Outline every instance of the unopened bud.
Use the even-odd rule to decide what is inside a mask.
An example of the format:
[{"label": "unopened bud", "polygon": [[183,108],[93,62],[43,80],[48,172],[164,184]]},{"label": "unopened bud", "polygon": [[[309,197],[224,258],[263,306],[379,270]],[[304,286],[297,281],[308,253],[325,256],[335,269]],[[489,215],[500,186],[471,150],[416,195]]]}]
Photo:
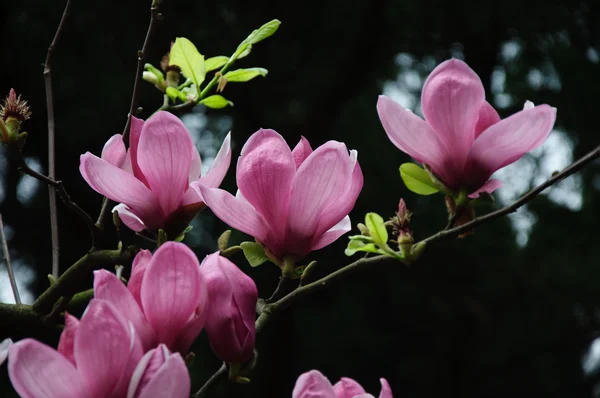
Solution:
[{"label": "unopened bud", "polygon": [[219,72],[215,73],[218,77],[217,90],[215,91],[220,92],[221,92],[225,89],[227,82],[228,82],[226,77],[224,76]]},{"label": "unopened bud", "polygon": [[143,80],[148,82],[154,85],[156,85],[159,83],[159,79],[158,78],[154,73],[148,71],[144,71],[142,76]]},{"label": "unopened bud", "polygon": [[0,132],[3,142],[6,143],[13,141],[19,138],[19,134],[22,122],[28,120],[31,116],[30,108],[27,101],[21,99],[21,95],[17,95],[14,89],[12,88],[0,107]]},{"label": "unopened bud", "polygon": [[361,223],[358,223],[357,226],[362,235],[366,236],[370,236],[370,232],[368,228],[365,224]]}]

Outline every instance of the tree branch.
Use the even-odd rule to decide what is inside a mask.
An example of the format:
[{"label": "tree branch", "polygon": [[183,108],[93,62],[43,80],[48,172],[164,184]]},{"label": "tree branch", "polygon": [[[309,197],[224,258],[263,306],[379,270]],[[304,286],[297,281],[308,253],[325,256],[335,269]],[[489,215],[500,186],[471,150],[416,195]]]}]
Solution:
[{"label": "tree branch", "polygon": [[19,296],[18,288],[10,259],[9,250],[4,230],[4,226],[2,216],[0,213],[0,237],[2,244],[2,249],[4,254],[4,258],[11,286],[15,300],[15,304],[21,304],[20,294]]},{"label": "tree branch", "polygon": [[210,388],[223,376],[227,374],[227,368],[224,362],[222,365],[207,381],[196,393],[192,395],[192,398],[201,398],[205,396]]},{"label": "tree branch", "polygon": [[[44,65],[43,73],[45,84],[47,110],[48,130],[48,171],[50,179],[55,179],[55,126],[51,74],[51,62],[54,49],[62,32],[64,23],[69,13],[71,1],[67,0],[61,19],[53,39],[48,49]],[[56,191],[54,186],[49,185],[49,199],[51,228],[52,250],[52,275],[57,279],[59,272],[59,249],[58,226],[56,195]]]}]

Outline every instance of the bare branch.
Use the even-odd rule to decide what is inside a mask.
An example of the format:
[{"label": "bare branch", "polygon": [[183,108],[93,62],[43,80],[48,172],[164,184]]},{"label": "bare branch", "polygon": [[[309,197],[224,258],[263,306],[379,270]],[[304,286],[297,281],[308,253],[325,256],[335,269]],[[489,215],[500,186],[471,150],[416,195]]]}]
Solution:
[{"label": "bare branch", "polygon": [[[47,110],[48,128],[48,163],[49,177],[55,180],[55,125],[51,76],[51,62],[54,49],[62,32],[64,23],[69,13],[71,0],[67,0],[62,17],[53,39],[48,49],[43,71],[45,86]],[[52,251],[52,275],[57,279],[59,272],[59,250],[58,225],[56,195],[56,191],[54,186],[49,185],[49,199],[51,227]]]},{"label": "bare branch", "polygon": [[0,237],[2,244],[2,249],[4,254],[4,258],[11,286],[15,300],[15,304],[21,304],[21,301],[15,277],[10,259],[9,249],[8,247],[7,240],[5,234],[3,221],[1,213],[0,215]]},{"label": "bare branch", "polygon": [[227,368],[224,362],[222,365],[209,379],[196,393],[192,395],[192,398],[201,398],[205,396],[210,388],[223,376],[227,373]]}]

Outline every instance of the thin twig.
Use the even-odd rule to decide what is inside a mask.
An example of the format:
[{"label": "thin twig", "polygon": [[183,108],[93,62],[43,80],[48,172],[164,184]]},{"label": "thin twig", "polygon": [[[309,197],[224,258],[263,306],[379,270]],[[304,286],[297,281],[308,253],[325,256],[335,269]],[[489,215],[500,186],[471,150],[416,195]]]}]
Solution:
[{"label": "thin twig", "polygon": [[130,108],[125,127],[123,131],[123,141],[127,143],[131,122],[132,116],[136,114],[139,98],[139,88],[143,73],[144,63],[150,41],[153,33],[156,26],[156,22],[160,20],[160,15],[158,12],[158,8],[160,1],[154,0],[151,6],[151,16],[142,49],[138,51],[137,56],[138,56],[138,60]]},{"label": "thin twig", "polygon": [[[51,74],[51,62],[54,49],[62,32],[65,21],[69,13],[71,1],[67,0],[61,19],[53,39],[48,49],[44,65],[43,73],[45,84],[47,110],[48,130],[48,166],[49,176],[52,180],[56,178],[55,171],[55,126]],[[59,274],[59,246],[56,190],[54,186],[49,186],[49,200],[51,228],[52,252],[52,275],[57,279]]]},{"label": "thin twig", "polygon": [[210,388],[223,376],[227,374],[227,368],[224,362],[222,365],[196,393],[192,395],[192,398],[200,398],[204,397]]},{"label": "thin twig", "polygon": [[10,259],[9,249],[8,247],[7,240],[5,234],[3,221],[1,213],[0,215],[0,237],[2,244],[2,249],[4,254],[4,258],[11,286],[15,300],[15,304],[21,304],[21,301],[15,277]]},{"label": "thin twig", "polygon": [[19,170],[28,175],[40,181],[57,190],[64,204],[79,216],[86,224],[90,232],[92,239],[92,246],[93,248],[97,240],[101,231],[95,224],[91,217],[87,213],[71,200],[70,196],[65,189],[62,181],[57,181],[49,177],[37,172],[29,167],[25,161],[21,153],[18,154],[19,166]]},{"label": "thin twig", "polygon": [[106,197],[104,197],[103,200],[100,212],[96,222],[96,227],[102,230],[104,229],[104,223],[112,201]]}]

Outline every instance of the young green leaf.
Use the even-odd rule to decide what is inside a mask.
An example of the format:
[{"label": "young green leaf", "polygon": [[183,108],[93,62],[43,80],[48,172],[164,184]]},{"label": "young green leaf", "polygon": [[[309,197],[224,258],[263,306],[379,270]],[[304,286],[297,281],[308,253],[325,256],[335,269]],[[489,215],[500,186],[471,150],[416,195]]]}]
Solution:
[{"label": "young green leaf", "polygon": [[279,27],[281,23],[279,20],[275,19],[263,25],[259,28],[253,31],[244,41],[244,43],[252,45],[257,43],[267,38],[275,33]]},{"label": "young green leaf", "polygon": [[232,106],[234,106],[232,102],[227,100],[223,97],[220,95],[212,95],[200,101],[200,103],[210,108],[216,109],[220,109],[226,107],[227,105]]},{"label": "young green leaf", "polygon": [[218,56],[214,57],[208,58],[205,61],[205,71],[208,72],[218,69],[225,65],[229,60],[229,57],[223,56]]},{"label": "young green leaf", "polygon": [[191,79],[197,87],[200,87],[205,78],[206,70],[204,58],[199,52],[193,43],[187,39],[182,37],[177,38],[170,51],[169,65],[175,65],[180,67],[184,76]]},{"label": "young green leaf", "polygon": [[181,101],[186,102],[187,100],[186,94],[180,91],[173,87],[167,87],[166,89],[166,93],[169,98],[173,101],[178,97]]},{"label": "young green leaf", "polygon": [[439,190],[435,183],[433,182],[425,170],[413,163],[405,163],[400,166],[400,171],[401,177],[408,189],[413,192],[422,195],[430,195],[439,192]]},{"label": "young green leaf", "polygon": [[388,235],[383,218],[375,213],[367,213],[365,219],[365,223],[369,230],[374,243],[381,248],[387,248]]},{"label": "young green leaf", "polygon": [[357,240],[351,240],[348,245],[344,252],[346,256],[351,256],[358,252],[364,252],[379,253],[379,249],[372,243],[367,243]]},{"label": "young green leaf", "polygon": [[227,72],[224,76],[228,82],[245,82],[250,80],[258,76],[265,76],[269,73],[266,69],[262,68],[248,68],[246,69],[238,69],[233,71]]},{"label": "young green leaf", "polygon": [[270,260],[266,254],[263,247],[259,244],[255,242],[242,242],[240,245],[247,260],[252,267],[258,266],[265,262]]}]

